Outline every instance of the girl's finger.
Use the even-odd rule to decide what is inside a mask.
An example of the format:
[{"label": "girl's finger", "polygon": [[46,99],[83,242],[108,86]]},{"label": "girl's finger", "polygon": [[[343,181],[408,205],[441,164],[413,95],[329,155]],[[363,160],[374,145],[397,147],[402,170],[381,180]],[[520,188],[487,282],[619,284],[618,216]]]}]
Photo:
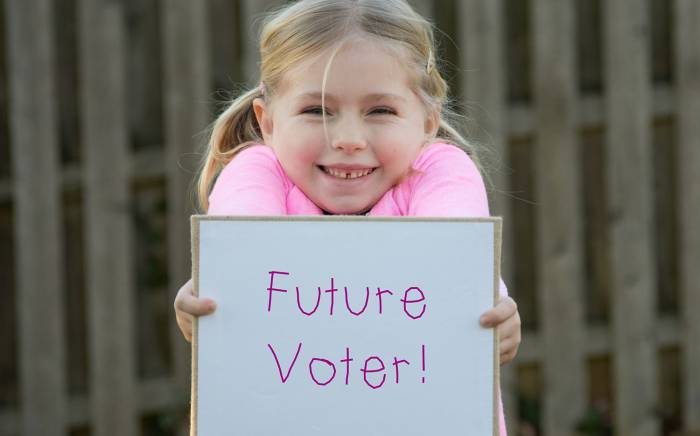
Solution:
[{"label": "girl's finger", "polygon": [[180,314],[176,314],[176,320],[179,328],[185,339],[189,342],[191,342],[192,332],[192,316],[183,312]]},{"label": "girl's finger", "polygon": [[514,336],[520,336],[520,320],[519,315],[515,314],[498,325],[497,330],[500,338],[503,339]]},{"label": "girl's finger", "polygon": [[517,313],[517,305],[511,297],[502,297],[496,306],[485,313],[480,318],[480,322],[483,327],[492,327],[499,324],[510,317]]},{"label": "girl's finger", "polygon": [[499,359],[500,365],[503,365],[510,362],[514,359],[515,355],[515,352],[509,352],[511,353],[507,353],[501,354]]},{"label": "girl's finger", "polygon": [[503,365],[509,362],[513,361],[517,354],[517,350],[511,350],[501,353],[500,352],[499,361],[500,365]]},{"label": "girl's finger", "polygon": [[200,316],[212,313],[216,308],[216,304],[213,300],[206,298],[199,298],[194,296],[194,295],[183,293],[176,298],[175,303],[175,307],[176,311],[181,311],[194,316]]},{"label": "girl's finger", "polygon": [[499,343],[499,354],[509,353],[517,350],[519,343],[515,338],[512,337],[501,340]]}]

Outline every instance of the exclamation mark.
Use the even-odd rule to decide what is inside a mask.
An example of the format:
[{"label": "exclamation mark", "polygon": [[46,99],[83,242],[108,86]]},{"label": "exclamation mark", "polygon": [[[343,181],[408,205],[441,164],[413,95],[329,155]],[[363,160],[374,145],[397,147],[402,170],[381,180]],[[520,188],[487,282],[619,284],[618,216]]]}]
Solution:
[{"label": "exclamation mark", "polygon": [[[426,367],[425,364],[425,346],[423,343],[422,348],[422,369],[425,374]],[[422,383],[425,383],[425,376],[423,376],[422,379]]]}]

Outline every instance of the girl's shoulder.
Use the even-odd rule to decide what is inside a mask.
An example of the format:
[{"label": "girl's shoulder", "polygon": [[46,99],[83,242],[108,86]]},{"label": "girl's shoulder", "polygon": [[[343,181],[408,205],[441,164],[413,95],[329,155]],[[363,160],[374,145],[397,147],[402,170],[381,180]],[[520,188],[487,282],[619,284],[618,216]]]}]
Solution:
[{"label": "girl's shoulder", "polygon": [[240,171],[245,171],[251,169],[265,169],[274,172],[281,170],[281,166],[273,150],[267,145],[256,143],[252,143],[245,146],[239,151],[235,155],[222,169],[221,176],[225,177],[229,173]]},{"label": "girl's shoulder", "polygon": [[275,154],[271,147],[261,143],[251,143],[246,145],[238,152],[233,160],[238,158],[245,157],[245,159],[258,159],[264,162],[269,161],[275,162],[277,159]]},{"label": "girl's shoulder", "polygon": [[263,144],[250,144],[237,153],[224,168],[216,181],[210,197],[210,214],[239,215],[317,215],[322,212],[292,182],[284,170],[272,148]]},{"label": "girl's shoulder", "polygon": [[414,171],[412,175],[399,189],[399,198],[403,199],[403,214],[409,216],[488,216],[488,201],[482,176],[476,164],[464,150],[452,144],[441,142],[436,142],[426,146],[414,162]]},{"label": "girl's shoulder", "polygon": [[480,176],[480,172],[477,166],[466,151],[455,145],[444,142],[434,142],[425,146],[413,163],[413,168],[419,174],[430,172],[439,171],[441,175],[446,176],[454,172],[471,174]]},{"label": "girl's shoulder", "polygon": [[251,143],[239,151],[226,165],[223,169],[219,177],[223,180],[233,179],[239,181],[242,179],[247,180],[251,183],[270,182],[272,179],[288,188],[290,182],[277,157],[272,148],[266,145],[258,143]]},{"label": "girl's shoulder", "polygon": [[209,196],[209,208],[208,213],[214,215],[234,215],[265,214],[274,215],[283,214],[286,196],[289,186],[289,181],[274,153],[269,147],[261,144],[251,144],[239,151],[225,166],[221,171],[216,180]]}]

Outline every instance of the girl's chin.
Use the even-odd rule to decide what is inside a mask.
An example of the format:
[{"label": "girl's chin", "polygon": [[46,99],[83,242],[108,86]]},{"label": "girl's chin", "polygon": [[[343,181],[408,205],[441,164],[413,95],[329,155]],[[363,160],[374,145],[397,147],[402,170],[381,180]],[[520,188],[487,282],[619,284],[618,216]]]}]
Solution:
[{"label": "girl's chin", "polygon": [[320,207],[324,214],[325,215],[364,215],[370,211],[373,205],[368,206],[354,207],[351,205],[334,205],[328,206]]}]

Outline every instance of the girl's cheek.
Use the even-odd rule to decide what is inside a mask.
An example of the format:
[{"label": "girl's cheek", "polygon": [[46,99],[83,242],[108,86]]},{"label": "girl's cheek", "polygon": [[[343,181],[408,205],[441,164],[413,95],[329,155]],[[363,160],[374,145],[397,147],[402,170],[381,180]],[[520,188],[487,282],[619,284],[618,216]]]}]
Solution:
[{"label": "girl's cheek", "polygon": [[296,142],[295,146],[290,150],[292,159],[300,163],[315,163],[319,158],[319,154],[323,148],[323,144],[319,138],[303,137],[299,137]]},{"label": "girl's cheek", "polygon": [[406,159],[406,150],[403,150],[398,144],[393,143],[384,145],[383,147],[378,147],[376,152],[380,160],[384,161],[388,164],[393,164],[395,165],[402,161]]}]

